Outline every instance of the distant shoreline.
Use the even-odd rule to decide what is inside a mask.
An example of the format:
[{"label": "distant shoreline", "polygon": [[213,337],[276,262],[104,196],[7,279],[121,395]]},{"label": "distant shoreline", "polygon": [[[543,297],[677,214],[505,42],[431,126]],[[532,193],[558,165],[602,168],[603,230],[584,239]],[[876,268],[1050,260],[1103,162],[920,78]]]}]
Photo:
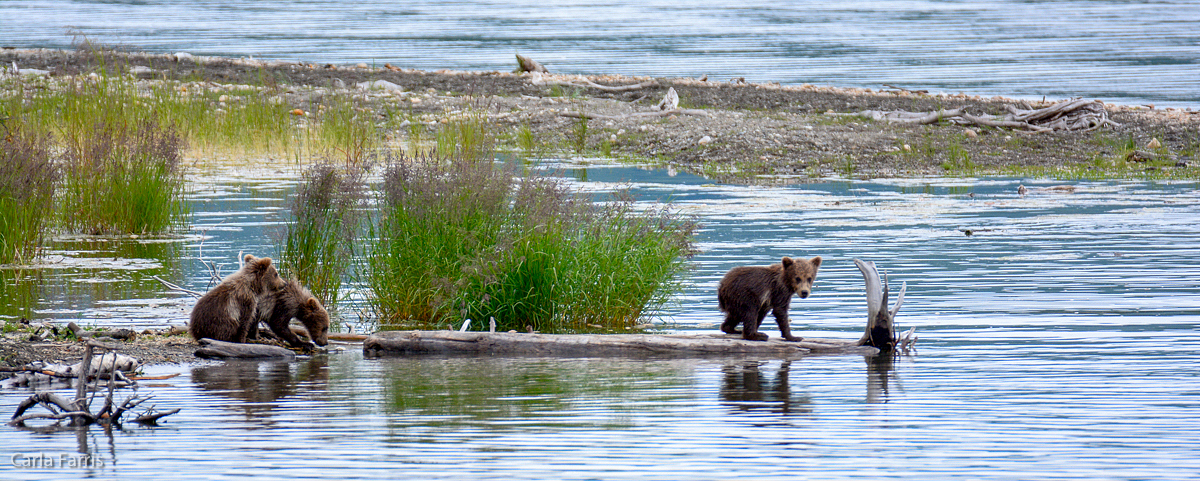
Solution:
[{"label": "distant shoreline", "polygon": [[[121,71],[141,79],[220,84],[275,85],[284,101],[303,110],[321,96],[332,91],[355,92],[355,84],[383,80],[399,87],[395,92],[365,91],[363,103],[395,105],[434,125],[452,112],[473,108],[484,111],[503,139],[511,130],[527,127],[540,146],[559,151],[581,122],[570,114],[594,116],[585,129],[584,154],[646,159],[719,180],[742,182],[800,182],[836,178],[1003,175],[1025,177],[1088,178],[1200,178],[1200,113],[1190,109],[1163,109],[1105,104],[1109,118],[1121,126],[1088,132],[1032,133],[1020,130],[968,127],[943,122],[933,125],[914,125],[826,115],[870,110],[927,112],[960,108],[975,115],[1004,113],[1006,107],[1037,108],[1050,104],[1007,98],[922,93],[898,89],[886,90],[701,81],[697,79],[593,76],[586,79],[607,86],[654,82],[654,86],[618,92],[535,81],[530,75],[499,72],[422,71],[391,66],[299,64],[295,62],[90,50],[14,49],[0,49],[0,64],[47,71],[50,77]],[[680,106],[698,114],[645,118],[670,87],[679,94]],[[584,77],[566,76],[553,78],[571,83]]]}]

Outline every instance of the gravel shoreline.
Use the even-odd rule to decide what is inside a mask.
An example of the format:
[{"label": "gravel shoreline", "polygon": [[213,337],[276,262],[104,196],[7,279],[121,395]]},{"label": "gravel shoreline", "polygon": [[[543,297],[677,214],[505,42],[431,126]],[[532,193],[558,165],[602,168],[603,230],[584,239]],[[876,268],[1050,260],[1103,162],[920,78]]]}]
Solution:
[{"label": "gravel shoreline", "polygon": [[[650,83],[654,86],[621,92],[536,83],[532,75],[501,72],[420,71],[389,66],[300,64],[291,62],[86,50],[2,49],[0,64],[45,71],[52,76],[86,75],[96,71],[125,72],[143,79],[173,80],[217,87],[233,84],[272,86],[288,104],[304,110],[335,90],[356,92],[366,108],[390,103],[431,124],[464,111],[481,112],[504,133],[528,126],[540,144],[560,147],[572,143],[580,120],[566,115],[582,113],[605,117],[588,121],[585,156],[608,152],[614,156],[651,160],[719,180],[746,182],[787,182],[834,177],[870,178],[875,177],[963,176],[990,174],[1053,176],[1059,171],[1105,178],[1107,171],[1094,166],[1130,163],[1118,176],[1142,171],[1173,178],[1200,178],[1200,111],[1105,104],[1110,119],[1121,126],[1088,132],[1033,133],[1006,129],[969,127],[950,124],[914,125],[826,115],[871,110],[904,110],[922,112],[962,108],[975,115],[1004,113],[1006,107],[1041,108],[1061,99],[1033,102],[965,95],[928,95],[919,92],[703,81],[697,79],[590,76],[589,81],[608,86]],[[670,87],[679,93],[681,107],[700,111],[700,115],[637,117],[629,114],[651,112]],[[1157,145],[1154,162],[1128,155],[1130,142],[1139,149]],[[403,90],[354,90],[356,84],[383,80]]]}]

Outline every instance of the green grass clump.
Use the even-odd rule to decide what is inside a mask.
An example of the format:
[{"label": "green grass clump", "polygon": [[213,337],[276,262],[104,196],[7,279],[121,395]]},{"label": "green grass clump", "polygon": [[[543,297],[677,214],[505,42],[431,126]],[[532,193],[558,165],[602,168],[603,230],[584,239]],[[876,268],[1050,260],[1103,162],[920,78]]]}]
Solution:
[{"label": "green grass clump", "polygon": [[58,174],[50,155],[50,142],[48,136],[26,131],[21,126],[4,127],[0,141],[0,264],[27,262],[36,255],[43,239],[52,225],[53,203]]},{"label": "green grass clump", "polygon": [[628,198],[597,205],[571,194],[559,180],[526,175],[513,186],[515,167],[498,168],[491,162],[464,162],[430,157],[395,161],[386,169],[380,202],[381,216],[375,227],[376,242],[368,259],[372,302],[382,326],[436,328],[471,318],[473,329],[487,329],[488,318],[495,318],[498,330],[533,329],[545,332],[574,332],[627,329],[662,306],[675,288],[692,246],[694,223],[668,212],[637,212]]},{"label": "green grass clump", "polygon": [[472,113],[464,116],[452,119],[438,126],[436,133],[435,155],[440,158],[453,158],[491,161],[495,148],[495,139],[492,133],[486,116],[476,113]]},{"label": "green grass clump", "polygon": [[328,309],[337,305],[342,281],[355,255],[354,246],[360,231],[365,197],[362,168],[340,169],[329,164],[320,164],[308,170],[296,192],[291,209],[292,219],[287,225],[279,255],[281,271],[286,275],[298,278]]},{"label": "green grass clump", "polygon": [[139,234],[164,232],[180,224],[186,211],[184,199],[184,181],[180,165],[182,140],[172,128],[149,121],[135,127],[120,125],[98,124],[74,133],[67,145],[59,203],[62,226],[66,231],[90,234]]}]

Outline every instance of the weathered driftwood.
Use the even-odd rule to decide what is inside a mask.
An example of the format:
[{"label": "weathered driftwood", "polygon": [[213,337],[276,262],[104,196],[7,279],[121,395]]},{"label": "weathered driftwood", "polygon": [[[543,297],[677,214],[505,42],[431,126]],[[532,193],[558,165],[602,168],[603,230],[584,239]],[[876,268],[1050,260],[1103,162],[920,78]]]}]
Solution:
[{"label": "weathered driftwood", "polygon": [[564,112],[559,114],[564,117],[594,119],[605,120],[644,119],[667,117],[675,115],[707,116],[706,112],[702,110],[692,109],[677,109],[673,110],[662,111],[640,112],[614,116],[590,113],[578,112]]},{"label": "weathered driftwood", "polygon": [[559,114],[563,117],[609,120],[618,120],[644,118],[651,118],[666,117],[674,115],[682,115],[705,116],[709,115],[705,111],[696,109],[682,109],[678,107],[679,99],[678,95],[673,88],[669,88],[661,102],[652,108],[656,109],[649,112],[638,112],[614,116],[605,115],[580,112],[564,112]]},{"label": "weathered driftwood", "polygon": [[826,113],[835,116],[858,116],[885,121],[924,124],[930,124],[944,120],[962,125],[986,126],[1008,128],[1017,128],[1040,132],[1059,131],[1088,131],[1107,126],[1119,128],[1119,124],[1109,120],[1103,101],[1076,99],[1062,102],[1040,109],[1026,110],[1008,106],[1008,113],[1000,116],[976,116],[968,113],[962,108],[946,111],[926,112],[888,111],[868,110],[850,113]]},{"label": "weathered driftwood", "polygon": [[868,320],[864,334],[856,344],[875,347],[883,351],[889,351],[895,348],[898,340],[895,332],[894,319],[902,304],[907,284],[903,284],[894,307],[889,312],[888,307],[888,285],[886,275],[881,279],[873,262],[852,259],[864,277],[866,298],[868,307]]},{"label": "weathered driftwood", "polygon": [[554,76],[535,71],[531,73],[530,80],[532,84],[541,86],[548,85],[561,85],[587,89],[595,89],[610,92],[623,92],[643,89],[658,86],[657,82],[653,80],[641,82],[634,84],[613,86],[609,86],[598,84],[583,76]]},{"label": "weathered driftwood", "polygon": [[515,72],[530,72],[549,73],[545,67],[531,58],[516,53],[516,55],[518,66]]},{"label": "weathered driftwood", "polygon": [[787,342],[777,339],[766,341],[746,341],[737,336],[722,334],[680,335],[652,334],[540,334],[501,332],[495,333],[471,331],[386,331],[373,334],[364,341],[364,353],[374,356],[433,355],[468,354],[477,355],[548,356],[583,357],[612,356],[696,357],[744,355],[748,356],[781,358],[800,357],[812,354],[857,354],[870,355],[880,352],[873,347],[857,345],[855,341],[820,339],[806,339],[801,342]]},{"label": "weathered driftwood", "polygon": [[[75,400],[69,400],[53,392],[47,391],[38,392],[18,405],[8,425],[20,427],[27,421],[34,419],[45,419],[57,421],[69,419],[69,426],[78,426],[96,423],[111,426],[120,426],[122,416],[154,396],[133,395],[118,403],[113,395],[118,387],[118,378],[125,382],[121,386],[135,383],[124,379],[119,369],[116,353],[108,352],[97,359],[93,358],[93,350],[98,348],[111,351],[114,346],[90,340],[86,344],[83,360],[78,365]],[[156,412],[151,408],[133,420],[140,423],[153,423],[165,416],[176,413],[178,409]],[[106,392],[103,406],[95,414],[90,410],[95,393],[89,398],[89,393]],[[25,413],[31,408],[38,405],[44,407],[49,413]],[[102,383],[99,374],[104,373],[107,367],[107,381]],[[133,365],[140,364],[134,359]]]},{"label": "weathered driftwood", "polygon": [[203,346],[194,353],[195,357],[214,359],[238,358],[243,359],[263,359],[267,358],[280,359],[291,359],[295,357],[295,353],[285,348],[261,344],[249,344],[233,343],[205,338],[198,341]]},{"label": "weathered driftwood", "polygon": [[[101,348],[112,349],[112,346],[90,339],[87,344],[89,348],[85,351],[84,360],[70,365],[37,361],[21,367],[3,368],[3,372],[15,372],[20,373],[0,382],[0,388],[29,387],[52,388],[61,383],[68,383],[86,373],[88,377],[107,380],[113,378],[117,387],[123,387],[133,383],[122,374],[140,368],[140,362],[135,358],[110,351],[94,358],[90,353],[92,348]],[[83,366],[91,366],[85,370]]]}]

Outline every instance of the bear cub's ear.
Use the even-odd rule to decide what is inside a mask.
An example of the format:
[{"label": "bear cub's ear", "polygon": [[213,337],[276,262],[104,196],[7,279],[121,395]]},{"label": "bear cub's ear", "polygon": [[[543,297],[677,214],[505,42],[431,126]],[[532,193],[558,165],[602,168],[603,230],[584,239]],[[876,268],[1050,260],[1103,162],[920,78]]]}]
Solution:
[{"label": "bear cub's ear", "polygon": [[783,267],[786,268],[790,267],[794,262],[790,257],[783,257],[781,262]]},{"label": "bear cub's ear", "polygon": [[822,260],[820,256],[815,256],[809,261],[811,265],[815,268],[818,268],[820,265]]},{"label": "bear cub's ear", "polygon": [[321,307],[321,305],[318,299],[314,297],[310,297],[307,301],[307,304],[310,309],[317,309]]}]

